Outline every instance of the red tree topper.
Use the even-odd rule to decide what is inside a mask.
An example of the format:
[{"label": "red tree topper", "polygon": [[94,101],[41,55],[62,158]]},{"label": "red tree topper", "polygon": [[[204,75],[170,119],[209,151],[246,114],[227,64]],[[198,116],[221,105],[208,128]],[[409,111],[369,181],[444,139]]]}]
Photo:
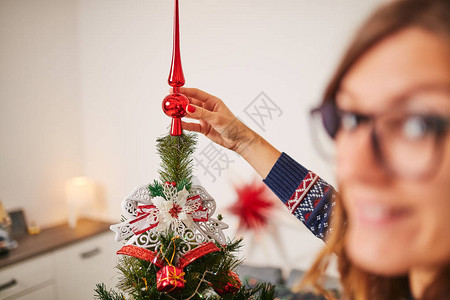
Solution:
[{"label": "red tree topper", "polygon": [[233,205],[229,207],[229,211],[239,217],[239,230],[254,230],[254,231],[262,229],[267,225],[271,212],[274,207],[274,203],[265,185],[264,185],[255,181],[253,182],[239,187],[235,187],[237,194],[237,200]]},{"label": "red tree topper", "polygon": [[171,136],[178,136],[182,134],[181,120],[186,114],[186,107],[189,103],[188,98],[184,95],[179,93],[179,88],[185,84],[185,80],[182,68],[180,50],[179,27],[179,9],[178,0],[175,0],[174,25],[173,48],[171,68],[168,81],[169,85],[173,87],[173,93],[165,97],[162,103],[162,108],[165,114],[172,117],[171,132]]}]

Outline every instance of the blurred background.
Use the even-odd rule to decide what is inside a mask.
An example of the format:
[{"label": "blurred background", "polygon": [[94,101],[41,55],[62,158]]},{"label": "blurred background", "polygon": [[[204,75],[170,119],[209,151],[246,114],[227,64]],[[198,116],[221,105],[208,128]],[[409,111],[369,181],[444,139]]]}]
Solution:
[{"label": "blurred background", "polygon": [[[172,52],[173,1],[165,0],[0,0],[0,199],[7,210],[22,208],[28,220],[44,228],[68,221],[67,182],[75,177],[85,176],[95,190],[81,209],[80,215],[116,223],[121,219],[120,203],[136,186],[148,183],[158,178],[159,158],[155,151],[156,138],[167,132],[171,121],[161,110],[162,99],[169,93],[167,84]],[[334,185],[333,166],[322,160],[313,147],[308,120],[309,109],[318,104],[323,90],[346,46],[360,23],[382,0],[320,0],[180,0],[181,55],[187,87],[197,87],[221,98],[241,120],[283,151]],[[323,243],[286,212],[275,219],[264,233],[246,235],[246,248],[241,252],[247,263],[292,268],[307,268]],[[257,179],[257,174],[236,154],[213,145],[201,135],[195,156],[197,178],[217,201],[218,211],[231,227],[224,233],[231,237],[236,233],[237,219],[226,210],[236,199],[235,186]],[[216,162],[211,160],[211,153],[215,153]]]}]

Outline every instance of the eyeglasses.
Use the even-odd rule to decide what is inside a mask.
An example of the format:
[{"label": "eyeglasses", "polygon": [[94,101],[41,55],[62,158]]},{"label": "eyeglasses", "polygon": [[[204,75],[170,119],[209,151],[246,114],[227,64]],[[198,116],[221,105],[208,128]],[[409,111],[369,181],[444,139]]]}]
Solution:
[{"label": "eyeglasses", "polygon": [[450,128],[450,117],[445,117],[435,114],[424,114],[395,111],[380,115],[367,115],[339,109],[334,102],[329,101],[316,108],[311,110],[311,117],[314,141],[319,152],[327,158],[334,158],[334,143],[353,143],[357,132],[363,127],[370,126],[370,135],[373,152],[378,162],[390,172],[396,175],[408,177],[420,177],[430,175],[436,168],[442,158],[443,152],[443,147],[442,143],[447,132]]}]

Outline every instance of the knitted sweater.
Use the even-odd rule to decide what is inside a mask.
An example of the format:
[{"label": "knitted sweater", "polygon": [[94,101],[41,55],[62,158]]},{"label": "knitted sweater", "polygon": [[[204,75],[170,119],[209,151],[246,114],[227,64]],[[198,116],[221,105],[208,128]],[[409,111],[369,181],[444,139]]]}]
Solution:
[{"label": "knitted sweater", "polygon": [[332,186],[327,183],[311,171],[309,171],[286,154],[282,153],[268,175],[263,181],[281,200],[287,207],[291,213],[304,223],[313,234],[322,239],[332,230],[329,224],[329,219],[332,214],[332,208],[335,204],[335,192]]},{"label": "knitted sweater", "polygon": [[[311,232],[319,238],[324,239],[328,233],[333,230],[329,225],[329,219],[333,214],[332,208],[335,204],[335,197],[336,193],[332,186],[327,183],[311,171],[305,168],[283,152],[263,182],[282,200],[291,213],[304,223]],[[411,295],[407,300],[415,300]]]}]

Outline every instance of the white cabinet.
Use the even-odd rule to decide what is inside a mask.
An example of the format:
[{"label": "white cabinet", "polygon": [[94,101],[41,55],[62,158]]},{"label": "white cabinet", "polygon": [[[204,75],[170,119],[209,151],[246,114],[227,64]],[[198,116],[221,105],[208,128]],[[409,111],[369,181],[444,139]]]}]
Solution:
[{"label": "white cabinet", "polygon": [[91,238],[56,251],[54,255],[56,271],[55,273],[57,284],[57,291],[58,299],[65,300],[93,299],[95,287],[97,283],[104,283],[110,288],[115,286],[114,282],[117,272],[116,266],[117,260],[116,252],[119,244],[114,241],[114,235],[111,231],[93,238]]},{"label": "white cabinet", "polygon": [[105,283],[109,288],[113,288],[117,279],[117,269],[115,269],[117,262],[116,250],[121,246],[114,241],[114,234],[110,232],[105,232],[36,257],[0,269],[0,300],[14,299],[27,300],[68,300],[93,299],[95,286],[98,283]]},{"label": "white cabinet", "polygon": [[15,295],[14,298],[7,298],[7,299],[28,300],[36,300],[40,299],[44,300],[50,300],[57,299],[56,297],[56,293],[55,288],[56,290],[55,284],[51,284],[53,285],[48,285],[41,288],[39,288],[31,292],[22,294]]},{"label": "white cabinet", "polygon": [[[5,268],[0,270],[0,299],[56,299],[54,273],[51,255],[43,255]],[[39,298],[39,296],[45,294],[45,298]]]}]

